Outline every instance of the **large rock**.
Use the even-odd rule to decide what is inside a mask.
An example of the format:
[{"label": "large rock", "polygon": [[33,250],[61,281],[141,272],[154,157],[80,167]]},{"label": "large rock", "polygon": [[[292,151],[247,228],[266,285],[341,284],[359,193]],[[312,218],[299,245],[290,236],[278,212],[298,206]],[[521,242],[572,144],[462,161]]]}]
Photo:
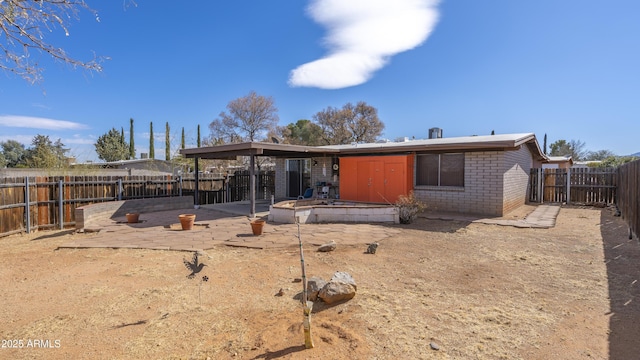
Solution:
[{"label": "large rock", "polygon": [[307,292],[308,300],[311,301],[315,301],[317,300],[319,291],[326,285],[326,281],[318,277],[312,277],[307,280]]},{"label": "large rock", "polygon": [[317,250],[319,252],[327,252],[334,251],[336,248],[337,244],[332,239],[332,241],[326,244],[321,245]]},{"label": "large rock", "polygon": [[331,282],[340,282],[352,285],[357,290],[357,286],[355,281],[351,275],[349,273],[345,272],[335,272],[330,281]]},{"label": "large rock", "polygon": [[349,300],[355,296],[356,290],[352,285],[338,282],[329,282],[319,291],[318,297],[322,299],[325,303],[330,304],[341,301],[345,300]]},{"label": "large rock", "polygon": [[319,291],[318,295],[325,303],[329,304],[353,298],[356,294],[357,286],[351,275],[345,272],[336,272],[328,283]]}]

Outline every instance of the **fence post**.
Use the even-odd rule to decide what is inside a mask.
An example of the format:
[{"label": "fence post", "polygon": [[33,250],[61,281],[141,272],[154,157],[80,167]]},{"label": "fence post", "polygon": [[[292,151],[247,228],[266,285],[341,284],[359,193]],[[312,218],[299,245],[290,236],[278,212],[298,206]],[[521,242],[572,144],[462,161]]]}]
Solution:
[{"label": "fence post", "polygon": [[571,201],[570,199],[571,197],[571,168],[567,168],[566,176],[567,176],[566,182],[567,194],[566,204],[569,205]]},{"label": "fence post", "polygon": [[540,178],[539,187],[540,193],[539,191],[540,196],[539,201],[541,204],[544,203],[544,189],[545,177],[545,173],[544,168],[540,168],[539,171],[540,171],[540,175],[539,180]]},{"label": "fence post", "polygon": [[30,233],[30,227],[31,229],[30,222],[30,210],[29,187],[29,183],[28,176],[26,176],[25,179],[25,215],[26,223],[25,227],[27,233]]},{"label": "fence post", "polygon": [[123,191],[122,178],[120,178],[117,180],[118,194],[118,201],[121,201],[123,196],[122,197]]},{"label": "fence post", "polygon": [[63,181],[61,178],[58,183],[59,185],[59,199],[58,204],[59,208],[59,212],[60,230],[64,230],[64,207],[63,209],[64,200],[63,195],[64,197],[63,186]]}]

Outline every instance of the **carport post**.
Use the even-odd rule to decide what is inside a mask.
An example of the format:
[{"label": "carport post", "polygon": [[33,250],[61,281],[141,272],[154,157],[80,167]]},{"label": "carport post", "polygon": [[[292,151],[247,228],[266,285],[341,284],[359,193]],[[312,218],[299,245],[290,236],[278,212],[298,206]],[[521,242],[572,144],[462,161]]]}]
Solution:
[{"label": "carport post", "polygon": [[249,171],[250,179],[250,218],[255,218],[256,214],[256,210],[255,197],[256,193],[255,188],[256,188],[255,173],[255,155],[252,153],[250,156],[250,167]]}]

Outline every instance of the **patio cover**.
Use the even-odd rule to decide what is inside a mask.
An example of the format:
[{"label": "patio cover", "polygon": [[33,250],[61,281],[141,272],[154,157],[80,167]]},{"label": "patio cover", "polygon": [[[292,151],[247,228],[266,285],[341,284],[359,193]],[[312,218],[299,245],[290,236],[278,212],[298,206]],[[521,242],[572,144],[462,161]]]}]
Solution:
[{"label": "patio cover", "polygon": [[250,176],[250,217],[254,218],[256,213],[255,188],[255,156],[274,157],[303,158],[321,155],[336,154],[340,151],[335,149],[307,146],[258,142],[244,142],[242,143],[226,144],[217,146],[183,149],[179,150],[181,154],[186,157],[195,159],[195,190],[194,205],[198,206],[198,192],[199,174],[198,159],[234,159],[239,156],[246,156],[250,157],[250,164],[249,168]]}]

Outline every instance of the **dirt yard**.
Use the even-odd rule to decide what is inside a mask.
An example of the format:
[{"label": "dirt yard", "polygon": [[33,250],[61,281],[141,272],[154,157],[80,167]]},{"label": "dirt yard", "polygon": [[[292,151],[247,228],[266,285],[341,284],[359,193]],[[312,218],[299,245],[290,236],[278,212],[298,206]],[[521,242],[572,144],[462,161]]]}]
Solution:
[{"label": "dirt yard", "polygon": [[[190,253],[155,250],[110,249],[57,249],[60,245],[82,235],[63,230],[0,238],[0,329],[1,359],[426,359],[640,359],[640,283],[640,249],[637,239],[629,240],[626,226],[607,209],[564,207],[559,214],[556,227],[549,229],[530,229],[421,218],[411,225],[392,225],[401,230],[399,237],[382,241],[375,255],[364,253],[365,247],[340,246],[341,238],[327,239],[339,243],[336,252],[318,253],[313,246],[305,246],[308,276],[330,277],[336,271],[348,271],[359,285],[356,298],[331,307],[316,302],[312,319],[312,331],[315,348],[306,350],[303,345],[300,269],[298,248],[258,250],[219,246],[199,259],[208,266],[192,280],[182,262]],[[302,225],[302,238],[320,225]],[[274,296],[282,288],[284,296]]]}]

